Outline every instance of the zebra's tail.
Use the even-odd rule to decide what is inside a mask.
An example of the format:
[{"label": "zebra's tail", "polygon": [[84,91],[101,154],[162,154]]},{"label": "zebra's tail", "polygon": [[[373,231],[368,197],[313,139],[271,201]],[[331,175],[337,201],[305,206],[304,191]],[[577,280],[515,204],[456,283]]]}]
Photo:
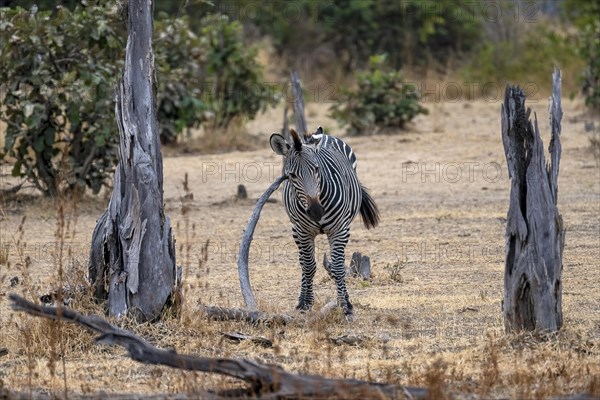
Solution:
[{"label": "zebra's tail", "polygon": [[373,199],[370,195],[365,187],[361,185],[362,199],[360,207],[360,212],[362,220],[366,228],[369,229],[373,228],[377,226],[380,220],[380,214],[377,206]]}]

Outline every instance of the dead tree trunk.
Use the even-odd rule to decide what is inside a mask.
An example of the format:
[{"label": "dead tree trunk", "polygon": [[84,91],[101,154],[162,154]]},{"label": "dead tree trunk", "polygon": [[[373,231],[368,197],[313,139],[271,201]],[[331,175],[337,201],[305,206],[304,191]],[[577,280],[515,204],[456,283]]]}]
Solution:
[{"label": "dead tree trunk", "polygon": [[506,331],[536,330],[543,331],[556,331],[562,327],[561,276],[565,231],[563,227],[562,218],[557,209],[557,182],[561,150],[560,137],[562,112],[561,107],[561,70],[555,70],[553,76],[553,91],[549,108],[552,134],[549,146],[551,163],[546,164],[543,147],[535,114],[533,126],[529,118],[531,110],[525,107],[525,96],[519,87],[507,86],[501,114],[503,141],[511,183],[511,190],[506,232],[506,252],[503,309]]},{"label": "dead tree trunk", "polygon": [[108,207],[98,221],[93,233],[89,264],[89,277],[97,297],[106,300],[109,314],[115,316],[130,315],[141,321],[157,319],[165,305],[179,291],[180,283],[175,263],[175,251],[169,218],[164,214],[163,199],[163,169],[156,109],[156,84],[152,43],[153,21],[153,2],[148,0],[129,0],[127,22],[128,35],[123,76],[116,89],[115,113],[120,134],[119,161],[115,174],[113,192]]},{"label": "dead tree trunk", "polygon": [[293,109],[295,116],[295,123],[297,131],[302,135],[306,135],[308,132],[307,124],[305,114],[303,96],[302,89],[299,77],[297,71],[292,71],[290,76],[294,99],[293,105]]}]

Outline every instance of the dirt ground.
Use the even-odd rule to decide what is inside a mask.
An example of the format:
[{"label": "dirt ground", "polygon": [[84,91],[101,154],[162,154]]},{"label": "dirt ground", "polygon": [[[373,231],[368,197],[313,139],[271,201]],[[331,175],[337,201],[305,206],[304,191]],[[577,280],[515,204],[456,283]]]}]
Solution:
[{"label": "dirt ground", "polygon": [[[554,337],[505,334],[501,309],[504,257],[504,237],[510,185],[500,133],[500,102],[477,101],[428,105],[431,115],[418,117],[405,133],[346,139],[357,153],[359,178],[370,190],[381,211],[382,223],[370,232],[356,219],[346,255],[358,250],[371,258],[373,277],[368,281],[349,279],[349,293],[355,308],[355,323],[347,324],[339,311],[319,321],[315,310],[303,316],[294,311],[299,292],[300,270],[288,220],[281,202],[281,191],[265,206],[255,234],[250,261],[251,282],[261,309],[297,316],[292,325],[274,328],[249,326],[243,323],[209,321],[196,309],[198,304],[243,306],[237,274],[236,257],[241,236],[255,201],[234,201],[238,184],[244,184],[251,199],[257,199],[281,170],[281,161],[268,146],[268,135],[281,127],[282,109],[272,110],[247,126],[265,145],[253,151],[208,155],[167,156],[164,160],[165,201],[177,241],[178,263],[184,265],[185,304],[182,318],[138,326],[122,323],[158,346],[209,357],[243,357],[280,365],[288,371],[365,379],[431,387],[441,383],[447,391],[473,393],[486,397],[542,397],[600,390],[600,167],[590,152],[585,123],[600,123],[586,114],[581,100],[564,101],[562,152],[558,191],[560,208],[567,229],[564,255],[563,290],[564,329]],[[84,279],[92,229],[107,203],[107,198],[86,198],[74,209],[68,208],[63,262],[56,253],[57,210],[52,200],[21,196],[19,200],[4,201],[0,217],[0,238],[7,260],[0,267],[0,347],[7,347],[9,354],[0,358],[0,387],[62,394],[66,383],[69,392],[117,392],[140,393],[191,392],[235,385],[230,379],[138,364],[125,358],[123,350],[93,345],[91,336],[77,327],[61,327],[11,312],[5,294],[16,291],[33,299],[61,282],[79,282]],[[327,104],[308,104],[309,126],[323,125],[328,133],[341,134],[327,114]],[[224,339],[220,332],[239,332],[266,336],[276,342],[269,350],[250,343],[235,344]],[[335,297],[334,284],[320,267],[315,280],[316,309]],[[528,104],[537,112],[545,148],[549,140],[546,101]],[[190,213],[182,215],[182,182],[187,172],[193,199]],[[357,346],[331,344],[330,338],[344,334],[361,335],[365,340]],[[318,241],[318,260],[328,248],[323,236]],[[82,301],[85,312],[102,312],[98,307]],[[205,262],[201,247],[209,240]],[[58,271],[61,263],[66,271],[61,279]]]}]

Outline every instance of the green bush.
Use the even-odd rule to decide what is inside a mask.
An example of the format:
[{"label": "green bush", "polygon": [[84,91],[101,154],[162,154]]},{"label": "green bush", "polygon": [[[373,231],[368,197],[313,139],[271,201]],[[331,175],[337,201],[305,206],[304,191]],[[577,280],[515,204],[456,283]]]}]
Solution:
[{"label": "green bush", "polygon": [[[233,10],[246,24],[257,26],[261,33],[269,36],[278,52],[296,67],[306,59],[323,67],[340,66],[347,72],[366,67],[370,54],[387,53],[389,64],[397,69],[407,64],[425,66],[431,61],[444,66],[452,56],[459,55],[475,47],[480,37],[480,21],[473,16],[473,2],[469,0],[404,0],[400,1],[362,0],[331,0],[327,1],[301,0],[290,2],[286,0],[274,0],[263,2],[252,0],[236,0],[232,8],[232,0],[213,0],[217,8]],[[313,58],[316,52],[328,55],[328,63]],[[322,70],[316,72],[322,74]]]},{"label": "green bush", "polygon": [[596,20],[594,23],[584,28],[582,32],[581,40],[582,44],[579,48],[579,52],[587,64],[582,77],[582,91],[585,98],[586,105],[600,112],[600,21]]},{"label": "green bush", "polygon": [[161,127],[161,139],[163,143],[172,143],[183,130],[203,125],[209,130],[217,128],[227,128],[234,118],[240,117],[253,119],[257,113],[276,103],[275,95],[263,81],[261,66],[255,61],[257,49],[244,45],[242,27],[238,22],[230,22],[227,16],[215,14],[200,19],[198,35],[192,31],[188,16],[175,19],[162,15],[155,22],[156,37],[154,42],[158,82],[158,93],[157,98],[158,116]]},{"label": "green bush", "polygon": [[213,128],[225,128],[237,117],[242,116],[253,119],[260,110],[264,111],[267,106],[274,105],[278,99],[262,79],[262,68],[256,61],[257,50],[244,44],[242,27],[238,21],[229,22],[228,16],[214,14],[202,19],[201,24],[200,37],[206,52],[205,66],[208,77],[203,86],[205,91],[204,98],[208,98],[211,110],[214,115]]},{"label": "green bush", "polygon": [[404,128],[406,123],[419,114],[427,114],[428,110],[419,104],[419,94],[413,85],[403,82],[401,72],[384,67],[385,56],[379,55],[370,57],[368,69],[357,74],[357,85],[356,89],[342,88],[341,92],[342,98],[342,103],[336,104],[333,108],[332,116],[338,120],[343,126],[347,125],[347,134],[352,135],[374,134],[384,130]]},{"label": "green bush", "polygon": [[10,156],[16,160],[12,172],[14,176],[25,177],[46,194],[55,195],[59,189],[59,182],[64,182],[70,189],[87,186],[97,193],[117,160],[116,144],[118,139],[114,118],[106,118],[113,114],[112,95],[114,79],[122,67],[122,32],[117,32],[109,21],[117,18],[115,9],[107,7],[89,7],[73,12],[60,7],[53,15],[50,11],[30,13],[22,9],[0,9],[3,18],[0,24],[0,81],[4,86],[2,93],[2,118],[7,124],[5,144],[0,156]]},{"label": "green bush", "polygon": [[567,17],[574,25],[578,32],[574,36],[575,46],[579,56],[583,59],[585,66],[582,74],[580,80],[581,89],[587,106],[597,111],[600,111],[600,21],[598,17],[600,14],[600,4],[597,2],[583,2],[575,0],[567,0],[565,6],[565,13]]},{"label": "green bush", "polygon": [[[3,18],[0,22],[0,85],[1,119],[7,123],[5,146],[0,152],[0,158],[14,159],[13,175],[26,178],[45,194],[54,195],[62,188],[68,190],[89,188],[96,194],[107,182],[117,161],[118,132],[114,118],[113,91],[123,65],[126,33],[120,11],[116,6],[75,6],[72,11],[64,7],[58,7],[53,11],[30,12],[21,8],[0,9]],[[154,46],[158,85],[157,102],[161,141],[170,143],[184,130],[210,121],[211,126],[226,127],[236,117],[253,118],[259,110],[274,102],[273,96],[262,81],[261,68],[254,62],[255,50],[244,46],[240,24],[229,22],[226,17],[215,16],[200,20],[202,35],[194,34],[186,17],[178,19],[161,17],[155,21],[155,39]]]},{"label": "green bush", "polygon": [[172,144],[184,130],[198,127],[201,123],[206,121],[205,114],[209,107],[202,97],[202,83],[206,74],[203,67],[206,57],[206,49],[201,39],[190,29],[188,17],[184,17],[176,19],[160,15],[155,22],[155,36],[153,45],[155,52],[155,65],[157,72],[157,115],[160,126],[160,136],[162,144]]}]

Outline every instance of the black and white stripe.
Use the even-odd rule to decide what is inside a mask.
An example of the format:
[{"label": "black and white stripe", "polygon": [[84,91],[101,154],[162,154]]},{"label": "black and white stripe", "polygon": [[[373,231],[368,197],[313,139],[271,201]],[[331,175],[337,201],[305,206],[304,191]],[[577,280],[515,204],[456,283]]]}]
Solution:
[{"label": "black and white stripe", "polygon": [[308,310],[314,302],[313,287],[313,279],[316,271],[315,248],[314,240],[317,234],[327,234],[331,255],[331,272],[336,283],[338,302],[348,319],[352,318],[353,313],[345,283],[345,248],[349,238],[350,225],[359,211],[367,228],[375,227],[379,221],[379,213],[376,205],[364,187],[360,184],[356,172],[356,157],[350,146],[340,139],[326,135],[320,127],[314,135],[302,137],[291,129],[292,143],[288,143],[280,134],[271,135],[271,146],[276,153],[284,156],[284,172],[289,178],[283,189],[283,199],[285,208],[292,223],[293,237],[299,249],[299,259],[302,269],[302,283],[298,309]]}]

